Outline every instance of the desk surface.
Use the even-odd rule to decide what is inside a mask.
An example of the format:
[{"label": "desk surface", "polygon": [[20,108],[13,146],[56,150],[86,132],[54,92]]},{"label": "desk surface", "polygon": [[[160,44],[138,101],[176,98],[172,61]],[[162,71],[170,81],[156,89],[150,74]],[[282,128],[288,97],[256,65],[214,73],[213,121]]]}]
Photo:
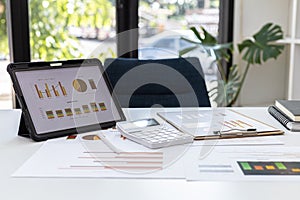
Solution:
[{"label": "desk surface", "polygon": [[[299,192],[300,182],[201,182],[188,182],[184,180],[159,180],[137,179],[110,179],[68,178],[12,178],[11,174],[27,160],[42,144],[34,142],[28,139],[16,136],[16,132],[11,126],[1,130],[0,135],[0,158],[1,162],[0,167],[0,199],[16,199],[29,200],[39,199],[48,200],[70,199],[74,200],[79,199],[152,199],[208,199],[212,200],[217,199],[228,200],[239,199],[247,199],[251,200],[260,199],[291,199],[299,196]],[[281,125],[267,113],[267,108],[234,108],[240,111],[244,112],[279,128],[284,129]],[[136,119],[143,118],[155,115],[158,109],[150,108],[152,109],[124,109],[126,115],[128,119]],[[291,133],[287,131],[284,136],[279,136],[286,146],[296,146],[300,145],[300,133]],[[1,123],[8,115],[0,112],[0,117]],[[10,120],[12,125],[16,124],[13,117],[9,116]],[[173,109],[160,108],[159,111],[174,110],[181,108]]]}]

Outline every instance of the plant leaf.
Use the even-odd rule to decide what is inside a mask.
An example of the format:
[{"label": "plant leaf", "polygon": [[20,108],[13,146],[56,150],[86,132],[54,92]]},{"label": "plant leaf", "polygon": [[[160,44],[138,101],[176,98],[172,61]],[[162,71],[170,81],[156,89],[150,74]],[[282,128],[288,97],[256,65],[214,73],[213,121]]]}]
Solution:
[{"label": "plant leaf", "polygon": [[190,29],[194,32],[195,36],[201,41],[202,41],[202,38],[200,34],[195,27],[191,27]]},{"label": "plant leaf", "polygon": [[197,41],[186,38],[182,36],[181,39],[193,44],[198,44],[196,45],[201,44],[201,41]]},{"label": "plant leaf", "polygon": [[206,45],[212,45],[210,46],[217,44],[217,42],[218,42],[216,38],[212,35],[203,27],[201,27],[201,29],[204,35],[204,37],[200,39],[203,44]]},{"label": "plant leaf", "polygon": [[237,65],[234,65],[229,68],[229,72],[227,81],[219,80],[217,86],[212,88],[209,92],[209,96],[216,102],[218,106],[227,106],[232,104],[232,100],[233,100],[235,96],[237,91],[241,85],[240,78],[239,69]]},{"label": "plant leaf", "polygon": [[238,44],[238,48],[239,52],[243,55],[242,59],[251,64],[261,64],[262,62],[266,62],[267,60],[272,58],[276,59],[282,52],[284,48],[284,46],[275,44],[274,43],[278,40],[283,38],[283,32],[280,26],[276,25],[272,23],[267,23],[269,24],[264,25],[257,33],[253,35],[253,38],[244,40],[242,43]]},{"label": "plant leaf", "polygon": [[198,48],[198,45],[194,45],[196,46],[186,48],[182,50],[179,51],[179,56],[181,56],[185,54]]},{"label": "plant leaf", "polygon": [[211,56],[211,52],[209,51],[213,51],[216,57],[216,60],[220,60],[225,59],[227,62],[230,58],[230,54],[233,50],[233,46],[232,43],[218,44],[218,42],[216,38],[207,31],[206,30],[204,27],[200,27],[203,32],[204,36],[201,40],[203,48],[206,49],[207,53]]}]

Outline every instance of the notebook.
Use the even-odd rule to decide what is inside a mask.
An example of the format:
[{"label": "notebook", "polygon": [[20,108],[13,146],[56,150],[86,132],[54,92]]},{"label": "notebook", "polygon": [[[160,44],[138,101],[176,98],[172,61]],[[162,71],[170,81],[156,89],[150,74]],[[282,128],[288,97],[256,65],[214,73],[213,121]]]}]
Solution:
[{"label": "notebook", "polygon": [[286,128],[289,130],[294,131],[300,131],[300,122],[295,122],[293,121],[283,113],[274,106],[270,106],[268,109],[268,112],[278,121]]},{"label": "notebook", "polygon": [[300,100],[276,100],[275,102],[275,106],[283,113],[288,116],[291,120],[300,122]]}]

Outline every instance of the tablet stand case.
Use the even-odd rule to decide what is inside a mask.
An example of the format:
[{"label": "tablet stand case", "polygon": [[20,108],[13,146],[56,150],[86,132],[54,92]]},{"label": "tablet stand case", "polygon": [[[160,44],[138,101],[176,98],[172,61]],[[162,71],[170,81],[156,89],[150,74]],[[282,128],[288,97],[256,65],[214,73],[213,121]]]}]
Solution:
[{"label": "tablet stand case", "polygon": [[[36,141],[41,141],[46,140],[52,137],[53,136],[51,136],[47,138],[41,138],[43,139],[37,138],[32,138],[30,128],[26,124],[24,113],[22,113],[21,116],[18,132],[18,136],[26,137],[27,138],[31,138]],[[99,64],[99,62],[101,67],[101,62],[97,59],[89,59],[83,60],[76,60],[60,61],[56,61],[60,63],[63,62],[68,62],[68,64],[72,64],[74,63],[76,64],[80,62],[95,63]],[[15,104],[15,108],[20,109],[21,109],[21,106],[18,98],[16,94],[15,97],[16,99]],[[104,124],[103,128],[108,127],[113,125],[116,123],[113,121],[111,122],[103,122]],[[75,129],[79,132],[87,130],[84,126],[83,128],[77,128]],[[119,120],[125,120],[125,117],[121,110],[120,117],[122,118]],[[66,132],[62,135],[59,136],[62,136],[70,134]],[[111,90],[109,83],[108,85],[109,89]],[[111,97],[113,98],[115,102],[115,96]],[[54,135],[53,138],[55,137],[60,137],[57,135],[55,136]],[[43,64],[46,64],[44,63],[40,62]],[[119,106],[118,104],[117,107]]]},{"label": "tablet stand case", "polygon": [[[28,130],[25,124],[25,120],[23,116],[23,115],[22,113],[19,127],[18,134],[18,135],[23,137],[30,138],[30,135]],[[20,108],[20,106],[16,107],[19,108]]]}]

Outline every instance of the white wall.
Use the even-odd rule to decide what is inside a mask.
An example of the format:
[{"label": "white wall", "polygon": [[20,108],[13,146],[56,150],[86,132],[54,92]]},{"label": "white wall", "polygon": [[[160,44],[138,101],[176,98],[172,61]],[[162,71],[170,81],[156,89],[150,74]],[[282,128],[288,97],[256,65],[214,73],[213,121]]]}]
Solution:
[{"label": "white wall", "polygon": [[289,66],[288,87],[288,99],[300,99],[300,81],[299,77],[300,73],[300,56],[299,58],[300,50],[300,0],[290,0],[290,10],[291,14],[290,21],[290,33],[287,38],[286,41],[289,45],[290,54],[289,61]]},{"label": "white wall", "polygon": [[[274,99],[284,99],[287,97],[288,85],[289,59],[289,45],[285,45],[285,49],[282,55],[275,60],[271,60],[262,65],[256,66],[252,66],[250,69],[244,85],[241,92],[238,105],[245,106],[265,106],[274,103]],[[236,43],[247,37],[251,36],[255,33],[265,24],[269,22],[275,23],[281,26],[286,36],[290,36],[289,29],[290,31],[289,22],[291,17],[290,14],[290,4],[292,0],[235,0],[234,38],[234,42]],[[233,61],[241,66],[245,66],[245,65],[236,53]]]}]

